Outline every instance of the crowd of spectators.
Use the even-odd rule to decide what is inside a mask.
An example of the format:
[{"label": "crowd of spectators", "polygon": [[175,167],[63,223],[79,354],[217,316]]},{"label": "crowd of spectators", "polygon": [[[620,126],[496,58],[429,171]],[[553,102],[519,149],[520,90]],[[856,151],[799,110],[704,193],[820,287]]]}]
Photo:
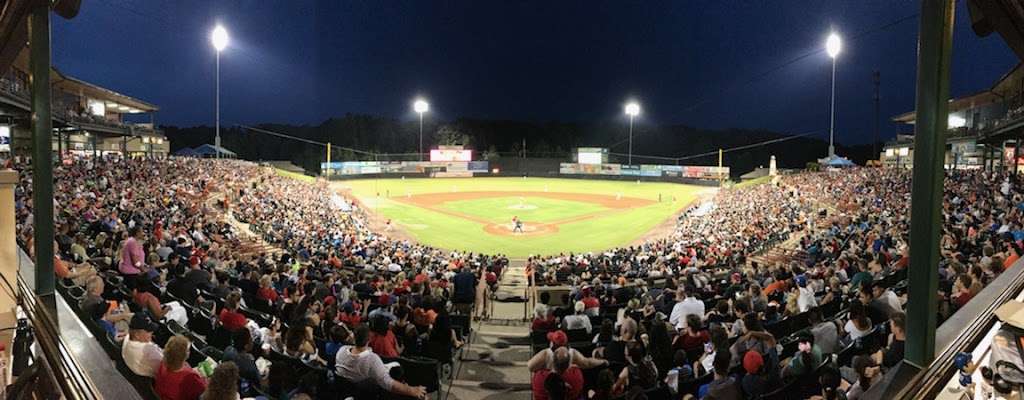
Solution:
[{"label": "crowd of spectators", "polygon": [[[283,178],[257,165],[240,161],[184,159],[154,160],[78,159],[55,166],[55,271],[80,313],[117,346],[120,358],[131,374],[152,379],[151,387],[161,399],[319,396],[345,389],[423,398],[427,390],[402,369],[423,355],[435,363],[449,362],[464,340],[462,328],[509,261],[503,256],[445,251],[387,237],[372,228],[371,217],[357,202],[339,196],[324,185]],[[676,229],[667,237],[600,253],[530,258],[525,266],[536,287],[568,285],[568,292],[541,290],[530,337],[538,349],[528,364],[535,399],[613,398],[639,395],[731,399],[785,396],[856,399],[902,358],[905,317],[903,310],[909,227],[909,173],[902,170],[855,168],[790,175],[775,183],[723,191],[681,213]],[[948,318],[1021,256],[1024,191],[1015,176],[981,171],[951,171],[945,177],[939,319]],[[17,237],[23,249],[34,250],[30,164],[18,164],[23,179],[16,189]],[[784,244],[798,249],[790,259],[765,261],[757,256]]]},{"label": "crowd of spectators", "polygon": [[[146,384],[161,399],[233,399],[241,397],[299,398],[351,393],[384,393],[407,398],[424,398],[431,381],[416,366],[437,370],[438,365],[452,362],[454,352],[463,345],[463,334],[488,276],[499,275],[507,263],[505,257],[442,251],[405,241],[392,240],[371,230],[368,217],[358,204],[332,193],[326,186],[283,178],[255,164],[230,160],[174,159],[82,159],[55,165],[55,270],[64,292],[77,299],[73,308],[115,348],[118,358],[135,378],[152,380]],[[33,233],[31,169],[28,163],[15,165],[23,177],[16,189],[17,237],[20,245],[33,255]]]},{"label": "crowd of spectators", "polygon": [[[641,393],[654,398],[742,399],[747,398],[858,398],[903,358],[905,279],[908,264],[910,173],[903,170],[855,168],[837,171],[807,172],[784,177],[775,183],[724,191],[682,213],[676,233],[669,238],[598,254],[581,254],[531,259],[530,269],[541,293],[531,328],[531,340],[538,351],[529,364],[534,398],[633,398]],[[1021,256],[1024,191],[1015,176],[982,171],[949,171],[945,177],[938,319],[947,318]],[[795,249],[789,258],[760,264],[757,255],[783,242]]]}]

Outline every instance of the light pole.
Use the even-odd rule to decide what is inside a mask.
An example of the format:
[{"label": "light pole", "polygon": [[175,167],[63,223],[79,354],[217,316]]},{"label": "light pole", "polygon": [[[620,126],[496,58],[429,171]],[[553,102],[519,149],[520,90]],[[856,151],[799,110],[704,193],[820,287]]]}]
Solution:
[{"label": "light pole", "polygon": [[830,113],[830,122],[829,159],[835,155],[834,139],[835,108],[835,82],[836,60],[841,48],[841,38],[834,32],[828,36],[826,43],[826,50],[829,56],[832,60],[831,100]]},{"label": "light pole", "polygon": [[429,104],[425,100],[421,99],[417,99],[413,105],[415,112],[419,114],[419,160],[423,162],[423,114],[429,110]]},{"label": "light pole", "polygon": [[226,47],[229,40],[227,31],[223,26],[217,25],[213,30],[211,34],[211,42],[216,51],[216,101],[215,112],[216,116],[215,135],[216,158],[220,158],[221,148],[221,138],[219,132],[219,64],[220,54]]},{"label": "light pole", "polygon": [[633,121],[635,117],[639,114],[640,110],[640,106],[635,102],[629,102],[625,107],[625,112],[629,117],[629,140],[628,161],[628,165],[632,165],[632,148],[633,138],[632,140],[633,132]]}]

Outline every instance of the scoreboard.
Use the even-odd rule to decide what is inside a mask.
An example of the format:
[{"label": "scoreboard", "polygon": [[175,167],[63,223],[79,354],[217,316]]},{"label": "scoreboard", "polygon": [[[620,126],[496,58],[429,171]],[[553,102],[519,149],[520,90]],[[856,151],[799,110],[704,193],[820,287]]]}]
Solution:
[{"label": "scoreboard", "polygon": [[608,162],[608,148],[584,147],[577,148],[577,162],[580,164],[596,165],[605,164]]}]

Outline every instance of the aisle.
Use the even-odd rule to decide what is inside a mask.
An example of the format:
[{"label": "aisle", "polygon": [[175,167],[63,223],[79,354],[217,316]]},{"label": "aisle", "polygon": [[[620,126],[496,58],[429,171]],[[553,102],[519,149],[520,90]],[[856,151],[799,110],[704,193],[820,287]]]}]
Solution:
[{"label": "aisle", "polygon": [[509,400],[526,400],[532,398],[529,390],[530,375],[525,364],[532,355],[529,343],[529,314],[524,318],[524,301],[528,289],[522,261],[513,260],[502,275],[499,288],[495,295],[499,301],[494,302],[491,320],[473,322],[473,335],[463,356],[463,361],[456,363],[453,380],[450,388],[446,387],[440,398],[456,400],[496,399]]}]

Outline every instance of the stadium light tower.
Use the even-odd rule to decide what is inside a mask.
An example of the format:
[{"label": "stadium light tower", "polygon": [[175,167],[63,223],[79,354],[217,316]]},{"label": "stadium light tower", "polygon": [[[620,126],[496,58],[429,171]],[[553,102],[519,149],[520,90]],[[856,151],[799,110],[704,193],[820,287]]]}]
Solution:
[{"label": "stadium light tower", "polygon": [[632,160],[632,147],[633,125],[633,121],[636,116],[640,113],[640,106],[635,102],[629,102],[625,107],[625,112],[629,117],[629,140],[628,161],[628,165],[632,165],[631,158]]},{"label": "stadium light tower", "polygon": [[826,49],[827,53],[832,60],[831,100],[830,113],[830,125],[829,156],[831,159],[835,154],[834,140],[835,104],[835,87],[836,61],[841,49],[841,38],[833,31],[828,37],[826,43]]},{"label": "stadium light tower", "polygon": [[213,30],[211,34],[211,42],[216,52],[216,101],[215,111],[216,117],[215,134],[216,158],[220,158],[221,148],[221,138],[219,132],[219,65],[220,53],[225,49],[228,44],[229,38],[226,30],[222,25],[217,25]]},{"label": "stadium light tower", "polygon": [[419,157],[420,161],[423,161],[423,114],[429,110],[429,103],[422,99],[417,99],[413,105],[414,111],[419,114]]}]

